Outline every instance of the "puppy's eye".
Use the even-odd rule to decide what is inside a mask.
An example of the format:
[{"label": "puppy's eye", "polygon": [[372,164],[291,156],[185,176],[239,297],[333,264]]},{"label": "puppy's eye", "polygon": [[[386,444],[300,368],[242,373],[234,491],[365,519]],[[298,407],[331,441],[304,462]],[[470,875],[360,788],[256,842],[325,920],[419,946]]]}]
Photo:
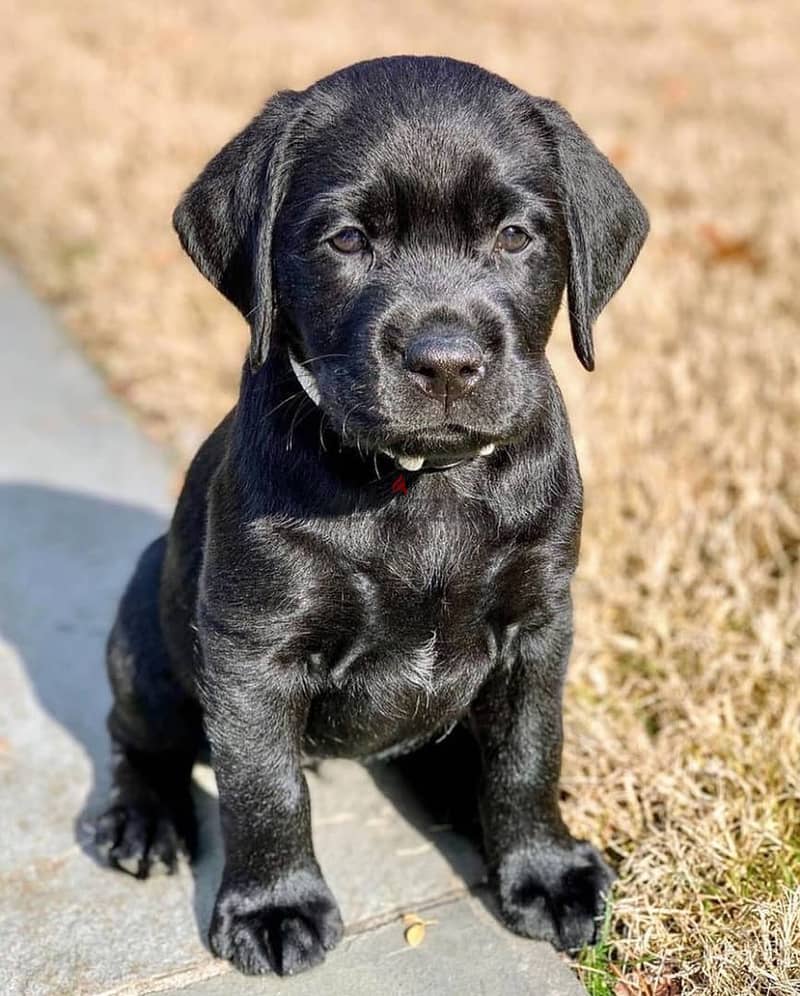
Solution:
[{"label": "puppy's eye", "polygon": [[508,226],[501,230],[497,237],[494,247],[494,251],[499,252],[516,253],[520,252],[527,247],[531,240],[531,238],[525,230],[517,226]]},{"label": "puppy's eye", "polygon": [[339,252],[345,254],[354,254],[362,252],[367,249],[369,244],[366,237],[359,229],[353,227],[349,227],[342,230],[329,239],[329,243]]}]

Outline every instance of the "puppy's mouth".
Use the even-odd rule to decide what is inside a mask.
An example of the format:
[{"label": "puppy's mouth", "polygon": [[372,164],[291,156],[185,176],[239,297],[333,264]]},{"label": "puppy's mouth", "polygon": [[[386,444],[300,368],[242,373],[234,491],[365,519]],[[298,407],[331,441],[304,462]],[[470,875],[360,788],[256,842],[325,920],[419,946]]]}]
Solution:
[{"label": "puppy's mouth", "polygon": [[[395,460],[398,467],[411,472],[426,469],[443,469],[472,459],[491,455],[501,441],[492,434],[465,425],[449,422],[423,427],[390,426],[382,430],[358,428],[344,418],[341,433],[342,441],[356,447],[363,452],[381,453]],[[315,405],[321,406],[320,390],[314,375],[295,359],[290,351],[289,358],[292,369],[303,390]]]},{"label": "puppy's mouth", "polygon": [[497,442],[483,434],[479,434],[464,427],[447,425],[428,432],[417,430],[394,438],[378,445],[379,450],[394,459],[398,467],[411,472],[429,468],[444,468],[479,457],[489,456],[495,451]]},{"label": "puppy's mouth", "polygon": [[[432,467],[438,469],[446,469],[468,460],[474,459],[479,456],[489,456],[495,451],[495,444],[487,444],[476,452],[472,452],[450,456],[412,455],[398,456],[394,457],[397,466],[411,472],[419,471],[427,467]],[[391,452],[386,451],[387,455],[392,456]]]}]

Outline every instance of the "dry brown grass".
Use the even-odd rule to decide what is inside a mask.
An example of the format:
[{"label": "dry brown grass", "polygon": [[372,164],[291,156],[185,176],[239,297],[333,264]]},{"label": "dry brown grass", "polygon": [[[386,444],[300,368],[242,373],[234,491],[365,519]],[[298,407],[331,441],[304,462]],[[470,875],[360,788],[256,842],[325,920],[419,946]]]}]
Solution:
[{"label": "dry brown grass", "polygon": [[800,409],[797,277],[800,252],[800,71],[800,7],[791,0],[640,5],[614,0],[596,3],[453,0],[391,4],[184,0],[150,10],[136,1],[32,0],[4,11],[1,54],[0,243],[60,310],[71,330],[150,430],[185,457],[233,399],[245,340],[242,323],[182,258],[168,221],[176,196],[214,150],[279,86],[303,86],[329,69],[365,56],[400,51],[443,52],[481,62],[535,92],[560,98],[619,164],[650,208],[654,231],[634,275],[599,324],[597,374],[584,376],[570,354],[565,328],[559,324],[551,351],[570,405],[587,485],[584,553],[577,584],[579,630],[568,702],[567,814],[576,831],[602,841],[622,863],[611,937],[616,975],[585,976],[595,991],[621,994],[797,994],[800,989],[800,584]]}]

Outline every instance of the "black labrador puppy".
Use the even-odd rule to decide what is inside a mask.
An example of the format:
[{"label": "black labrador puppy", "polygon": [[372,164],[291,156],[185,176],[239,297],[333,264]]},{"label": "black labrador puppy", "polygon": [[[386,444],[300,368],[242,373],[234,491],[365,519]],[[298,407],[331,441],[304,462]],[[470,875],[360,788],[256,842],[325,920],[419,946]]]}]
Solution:
[{"label": "black labrador puppy", "polygon": [[494,74],[450,59],[398,57],[355,64],[300,92],[280,92],[208,165],[178,204],[173,223],[196,267],[246,316],[253,334],[237,405],[201,448],[190,468],[169,532],[145,550],[120,606],[107,651],[115,702],[109,720],[115,759],[114,796],[96,831],[110,863],[139,877],[174,867],[180,846],[194,847],[195,830],[189,789],[192,764],[207,742],[219,788],[226,863],[209,934],[212,950],[246,972],[293,973],[318,963],[343,935],[340,913],[314,856],[304,761],[317,757],[382,758],[436,746],[456,726],[466,727],[480,750],[455,754],[453,780],[473,763],[486,861],[504,920],[512,930],[571,951],[592,940],[612,874],[592,846],[571,837],[558,812],[562,691],[572,635],[570,582],[578,554],[583,492],[565,409],[544,350],[566,286],[573,344],[583,366],[593,368],[592,324],[628,272],[647,234],[647,214],[620,175],[558,104],[530,96]]}]

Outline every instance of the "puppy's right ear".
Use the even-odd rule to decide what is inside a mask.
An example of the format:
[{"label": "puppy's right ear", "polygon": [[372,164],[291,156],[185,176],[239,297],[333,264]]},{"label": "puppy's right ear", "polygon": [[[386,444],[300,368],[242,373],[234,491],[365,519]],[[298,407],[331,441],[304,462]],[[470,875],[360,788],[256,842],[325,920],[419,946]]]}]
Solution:
[{"label": "puppy's right ear", "polygon": [[184,194],[173,213],[173,223],[183,247],[203,275],[241,311],[251,326],[250,365],[257,370],[266,359],[276,306],[272,274],[272,230],[287,186],[286,149],[289,126],[300,104],[301,94],[290,91],[275,94],[256,118],[215,156]]}]

